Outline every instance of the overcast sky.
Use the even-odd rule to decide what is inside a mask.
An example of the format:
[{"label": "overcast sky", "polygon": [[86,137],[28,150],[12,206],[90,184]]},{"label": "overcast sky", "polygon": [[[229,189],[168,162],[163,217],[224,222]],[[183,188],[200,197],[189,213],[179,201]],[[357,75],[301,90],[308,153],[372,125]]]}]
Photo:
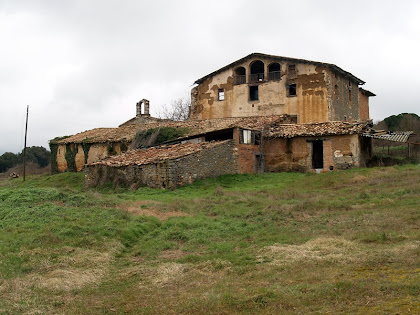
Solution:
[{"label": "overcast sky", "polygon": [[47,147],[49,139],[98,127],[114,127],[135,116],[135,103],[144,98],[149,99],[152,113],[161,105],[188,94],[194,81],[203,76],[253,52],[307,59],[335,64],[367,82],[364,87],[378,95],[370,99],[371,118],[375,120],[403,112],[411,112],[420,114],[418,96],[420,85],[420,0],[380,1],[329,1],[325,0],[309,1],[246,1],[156,0],[152,1],[132,0],[0,0],[0,154],[6,151],[19,152],[23,149],[26,105],[30,106],[29,117],[28,146],[39,145]]}]

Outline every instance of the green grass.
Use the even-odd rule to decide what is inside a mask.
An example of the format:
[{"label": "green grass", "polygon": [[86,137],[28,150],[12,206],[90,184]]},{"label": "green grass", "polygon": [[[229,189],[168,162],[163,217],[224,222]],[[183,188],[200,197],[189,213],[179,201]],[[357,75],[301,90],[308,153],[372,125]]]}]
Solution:
[{"label": "green grass", "polygon": [[70,173],[30,177],[25,183],[21,179],[0,181],[0,313],[60,313],[73,314],[96,313],[191,314],[356,313],[371,314],[420,312],[420,166],[407,165],[398,167],[359,169],[315,175],[311,174],[289,173],[253,175],[228,175],[201,181],[174,191],[144,188],[135,191],[119,188],[84,189],[84,174]]}]

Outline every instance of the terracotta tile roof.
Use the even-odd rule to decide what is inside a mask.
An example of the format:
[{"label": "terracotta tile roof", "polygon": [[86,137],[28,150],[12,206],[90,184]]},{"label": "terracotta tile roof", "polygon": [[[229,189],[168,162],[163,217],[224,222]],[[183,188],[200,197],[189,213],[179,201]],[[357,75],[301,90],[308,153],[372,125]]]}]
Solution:
[{"label": "terracotta tile roof", "polygon": [[284,121],[291,116],[285,115],[274,115],[272,116],[260,116],[236,118],[226,118],[202,120],[174,121],[166,121],[150,123],[126,125],[118,128],[98,128],[82,132],[64,139],[54,142],[59,144],[76,143],[80,143],[84,142],[89,143],[131,142],[134,138],[137,132],[154,128],[164,127],[185,128],[189,129],[185,137],[236,127],[251,129],[262,130],[267,125],[277,121]]},{"label": "terracotta tile roof", "polygon": [[328,122],[318,123],[286,125],[284,124],[274,124],[265,132],[265,136],[270,137],[280,137],[289,138],[299,136],[316,136],[333,135],[354,134],[358,134],[363,132],[368,126],[370,122],[352,122],[354,123],[347,122],[336,121],[332,122]]},{"label": "terracotta tile roof", "polygon": [[104,165],[112,167],[119,167],[133,165],[143,165],[177,158],[195,153],[205,149],[211,148],[233,140],[223,140],[225,141],[220,141],[196,143],[183,143],[153,147],[145,149],[141,149],[131,150],[121,154],[103,159],[99,161],[88,164],[89,165]]}]

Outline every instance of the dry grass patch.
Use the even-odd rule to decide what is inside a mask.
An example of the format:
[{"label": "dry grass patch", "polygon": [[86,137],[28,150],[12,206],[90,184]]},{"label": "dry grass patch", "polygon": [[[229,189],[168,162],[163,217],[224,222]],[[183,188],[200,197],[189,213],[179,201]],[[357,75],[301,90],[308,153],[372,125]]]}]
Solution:
[{"label": "dry grass patch", "polygon": [[155,201],[148,201],[138,201],[134,203],[126,205],[120,206],[119,205],[118,209],[129,212],[134,215],[143,216],[150,216],[158,218],[160,220],[166,220],[172,217],[177,217],[190,216],[186,213],[181,211],[165,211],[167,212],[161,210],[160,203]]},{"label": "dry grass patch", "polygon": [[357,243],[340,238],[336,238],[320,237],[322,238],[317,238],[300,245],[275,245],[264,247],[261,254],[258,258],[261,262],[268,261],[275,265],[281,265],[310,260],[317,261],[352,262],[350,261],[360,260],[360,256],[363,255],[363,251]]}]

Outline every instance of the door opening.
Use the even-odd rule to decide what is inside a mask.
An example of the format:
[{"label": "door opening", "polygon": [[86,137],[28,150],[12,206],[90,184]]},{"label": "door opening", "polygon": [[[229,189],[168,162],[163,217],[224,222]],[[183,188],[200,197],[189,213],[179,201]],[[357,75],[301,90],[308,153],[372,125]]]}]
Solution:
[{"label": "door opening", "polygon": [[312,155],[312,165],[314,169],[323,169],[323,141],[321,140],[316,140],[312,142],[313,146]]}]

